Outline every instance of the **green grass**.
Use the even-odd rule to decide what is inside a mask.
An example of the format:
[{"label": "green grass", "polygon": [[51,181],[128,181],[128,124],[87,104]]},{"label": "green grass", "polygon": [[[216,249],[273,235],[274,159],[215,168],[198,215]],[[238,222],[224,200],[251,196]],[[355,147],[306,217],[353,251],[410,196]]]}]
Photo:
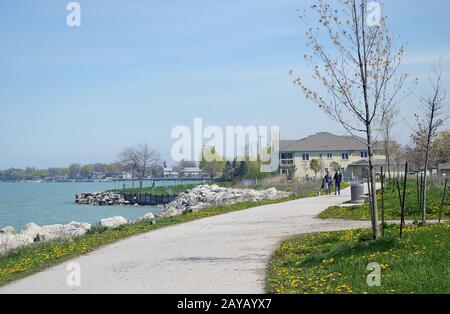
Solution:
[{"label": "green grass", "polygon": [[[319,214],[319,218],[326,219],[333,218],[351,220],[370,220],[370,212],[368,203],[362,205],[343,207],[337,206],[331,207]],[[414,180],[408,180],[407,184],[405,208],[405,218],[409,220],[416,220],[421,219],[421,212],[418,205],[416,183]],[[396,220],[400,219],[401,215],[400,205],[396,186],[392,185],[385,190],[385,220]],[[427,219],[437,219],[439,216],[443,191],[443,187],[434,184],[429,187],[427,195]],[[450,199],[448,194],[442,212],[443,219],[450,219]],[[379,190],[377,194],[379,218],[381,219],[381,195]],[[450,195],[450,188],[446,190]]]},{"label": "green grass", "polygon": [[129,237],[154,230],[203,218],[214,216],[258,206],[280,203],[300,198],[293,196],[291,197],[277,200],[256,202],[248,202],[225,206],[214,207],[194,213],[189,213],[178,216],[159,219],[154,225],[144,222],[130,225],[126,225],[115,229],[108,229],[100,227],[94,227],[89,233],[84,236],[78,237],[70,241],[53,241],[45,243],[41,243],[22,248],[0,257],[0,286],[1,286],[65,261],[90,252],[105,245],[110,244]]},{"label": "green grass", "polygon": [[180,185],[155,187],[155,188],[150,187],[146,187],[141,189],[139,188],[134,188],[110,190],[113,192],[121,193],[123,192],[133,194],[145,194],[160,195],[164,195],[168,194],[175,195],[181,194],[187,190],[195,188],[199,184],[188,184],[184,185]]},{"label": "green grass", "polygon": [[[426,294],[450,294],[450,222],[439,224],[432,224],[421,227],[413,225],[406,227],[403,240],[398,239],[398,226],[388,226],[385,238],[375,241],[366,241],[370,236],[370,231],[366,229],[321,233],[298,236],[282,243],[274,255],[268,266],[268,273],[266,283],[267,292],[281,294]],[[381,265],[381,287],[368,287],[367,282],[367,264],[375,262]]]}]

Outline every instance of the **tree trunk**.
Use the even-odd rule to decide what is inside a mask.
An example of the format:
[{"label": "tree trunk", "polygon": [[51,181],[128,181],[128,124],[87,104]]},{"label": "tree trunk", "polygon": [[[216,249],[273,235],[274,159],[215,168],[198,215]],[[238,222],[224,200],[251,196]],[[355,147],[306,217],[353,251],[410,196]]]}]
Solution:
[{"label": "tree trunk", "polygon": [[427,189],[427,180],[428,176],[427,176],[429,160],[429,148],[427,148],[425,159],[424,175],[423,180],[422,202],[422,222],[423,224],[426,223],[426,213]]},{"label": "tree trunk", "polygon": [[379,237],[378,222],[377,200],[376,195],[376,186],[375,169],[373,163],[372,131],[370,124],[367,127],[367,142],[368,146],[369,164],[369,171],[370,193],[370,198],[371,220],[372,230],[373,234],[373,238],[376,239]]}]

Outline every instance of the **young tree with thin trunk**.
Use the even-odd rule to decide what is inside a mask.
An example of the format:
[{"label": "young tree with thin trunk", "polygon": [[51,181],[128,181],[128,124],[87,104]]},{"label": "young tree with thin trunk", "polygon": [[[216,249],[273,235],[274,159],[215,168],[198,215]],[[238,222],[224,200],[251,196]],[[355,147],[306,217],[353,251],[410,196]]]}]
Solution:
[{"label": "young tree with thin trunk", "polygon": [[393,107],[387,111],[381,124],[381,130],[383,138],[384,152],[386,159],[386,168],[388,175],[388,180],[391,181],[391,161],[396,149],[396,144],[393,140],[392,131],[395,124],[395,117],[399,112],[397,108]]},{"label": "young tree with thin trunk", "polygon": [[417,121],[417,130],[412,136],[414,141],[423,155],[424,164],[423,165],[423,174],[421,194],[422,223],[426,223],[427,203],[427,186],[428,174],[430,163],[433,157],[434,145],[440,128],[444,123],[447,117],[446,92],[442,85],[442,70],[440,65],[432,67],[432,73],[429,79],[430,91],[424,93],[424,96],[421,97],[421,103],[420,107],[421,115],[416,115]]},{"label": "young tree with thin trunk", "polygon": [[[323,88],[313,89],[307,86],[306,81],[300,77],[295,79],[294,83],[303,91],[307,98],[313,101],[330,117],[339,123],[352,135],[362,134],[368,151],[370,194],[370,203],[373,238],[378,238],[379,234],[374,163],[374,131],[378,129],[380,123],[385,115],[395,104],[406,79],[406,75],[397,75],[404,50],[403,46],[396,48],[394,44],[387,25],[386,17],[381,11],[382,7],[371,7],[375,3],[365,0],[317,0],[317,4],[310,7],[312,13],[305,10],[300,18],[305,21],[307,28],[307,43],[311,53],[305,55],[305,60],[311,67],[313,71],[313,77]],[[314,23],[310,23],[308,19],[313,16],[318,18]]]}]

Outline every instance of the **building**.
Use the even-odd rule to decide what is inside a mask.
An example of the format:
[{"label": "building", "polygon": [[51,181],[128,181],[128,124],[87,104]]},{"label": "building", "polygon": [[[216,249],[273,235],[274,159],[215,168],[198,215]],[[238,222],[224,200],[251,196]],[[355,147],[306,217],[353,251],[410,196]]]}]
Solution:
[{"label": "building", "polygon": [[[280,173],[289,177],[306,178],[311,178],[315,177],[314,171],[310,169],[310,162],[314,159],[318,160],[320,165],[320,169],[316,176],[322,176],[328,171],[333,174],[335,166],[339,166],[346,180],[365,179],[368,175],[368,155],[367,146],[363,138],[354,136],[340,136],[325,132],[321,132],[299,140],[280,140]],[[383,151],[383,143],[379,142],[374,145],[375,152],[374,157],[374,163],[377,168],[385,164],[385,157]]]},{"label": "building", "polygon": [[439,176],[450,176],[450,162],[448,163],[439,164],[438,167],[437,172]]},{"label": "building", "polygon": [[194,178],[203,178],[208,176],[199,168],[195,167],[187,167],[180,171],[180,173],[181,177]]},{"label": "building", "polygon": [[179,173],[172,168],[171,167],[167,167],[165,168],[164,169],[164,177],[167,178],[177,178],[179,177]]}]

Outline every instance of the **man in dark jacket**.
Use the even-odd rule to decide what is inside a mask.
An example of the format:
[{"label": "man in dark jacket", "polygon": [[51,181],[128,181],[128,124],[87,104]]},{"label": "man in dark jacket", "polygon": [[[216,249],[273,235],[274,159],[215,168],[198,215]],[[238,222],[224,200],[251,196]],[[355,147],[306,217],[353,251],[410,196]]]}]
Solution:
[{"label": "man in dark jacket", "polygon": [[339,169],[335,174],[333,180],[334,178],[335,184],[335,195],[340,195],[340,188],[342,180],[342,174]]}]

